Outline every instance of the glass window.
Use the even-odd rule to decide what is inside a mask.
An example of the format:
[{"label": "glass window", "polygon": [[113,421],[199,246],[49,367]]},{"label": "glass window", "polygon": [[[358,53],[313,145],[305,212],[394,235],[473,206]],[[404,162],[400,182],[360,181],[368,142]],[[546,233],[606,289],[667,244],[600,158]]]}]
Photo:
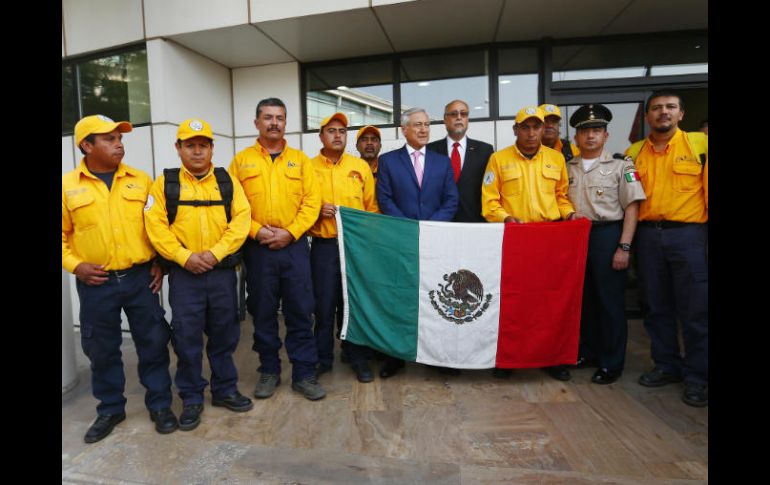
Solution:
[{"label": "glass window", "polygon": [[655,76],[668,75],[698,74],[708,74],[708,63],[701,63],[699,64],[685,64],[665,66],[652,66],[651,71],[651,75]]},{"label": "glass window", "polygon": [[523,107],[527,105],[538,105],[538,61],[537,48],[516,48],[514,49],[501,49],[499,53],[499,72],[498,81],[499,103],[499,116],[513,116]]},{"label": "glass window", "polygon": [[[62,134],[71,134],[81,111],[84,116],[95,114],[103,114],[115,120],[126,120],[135,125],[149,123],[151,119],[148,74],[146,48],[138,49],[93,59],[63,63],[62,68]],[[80,98],[76,95],[79,87]]]},{"label": "glass window", "polygon": [[391,59],[381,61],[371,61],[314,67],[306,69],[306,97],[307,129],[318,129],[322,119],[338,111],[344,112],[348,117],[350,126],[362,126],[367,124],[378,125],[393,123],[393,72]]},{"label": "glass window", "polygon": [[405,57],[400,60],[401,84],[401,112],[413,107],[425,108],[432,120],[443,120],[444,108],[448,102],[459,98],[466,102],[470,109],[470,118],[485,118],[490,116],[489,104],[488,57],[487,51],[480,50],[467,52],[450,52],[429,56]]},{"label": "glass window", "polygon": [[[708,62],[708,38],[704,35],[697,36],[677,37],[660,36],[651,38],[614,41],[599,41],[592,43],[553,46],[552,54],[553,69],[552,81],[564,81],[588,79],[646,77],[649,66],[672,66],[684,64],[702,64]],[[673,74],[666,72],[659,70],[651,75]],[[684,74],[689,72],[678,72]]]},{"label": "glass window", "polygon": [[79,118],[74,67],[73,65],[68,65],[62,64],[62,133],[70,133],[74,131],[74,126]]}]

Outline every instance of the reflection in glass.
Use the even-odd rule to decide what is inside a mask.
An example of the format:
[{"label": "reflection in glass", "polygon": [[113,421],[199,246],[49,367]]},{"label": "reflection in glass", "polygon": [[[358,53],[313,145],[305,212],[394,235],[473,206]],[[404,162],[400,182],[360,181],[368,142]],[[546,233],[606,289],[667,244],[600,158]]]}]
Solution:
[{"label": "reflection in glass", "polygon": [[326,117],[338,111],[345,113],[349,120],[349,125],[354,126],[392,124],[393,117],[392,60],[384,60],[332,65],[309,68],[306,72],[306,115],[307,129],[318,129],[322,120]]},{"label": "reflection in glass", "polygon": [[115,120],[128,120],[133,124],[150,123],[150,112],[149,89],[146,50],[142,49],[86,61],[80,64],[80,86],[83,115],[103,114]]},{"label": "reflection in glass", "polygon": [[62,66],[62,133],[69,133],[73,132],[75,124],[79,118],[78,113],[76,85],[74,69],[73,65],[63,65]]},{"label": "reflection in glass", "polygon": [[538,105],[538,65],[537,48],[511,48],[499,50],[499,62],[500,76],[498,77],[499,111],[500,116],[513,116],[523,107],[529,105]]},{"label": "reflection in glass", "polygon": [[407,57],[400,59],[401,81],[401,112],[413,107],[420,107],[425,109],[434,121],[443,119],[444,108],[448,102],[460,98],[469,105],[470,119],[490,117],[489,102],[487,51],[450,52],[429,56]]}]

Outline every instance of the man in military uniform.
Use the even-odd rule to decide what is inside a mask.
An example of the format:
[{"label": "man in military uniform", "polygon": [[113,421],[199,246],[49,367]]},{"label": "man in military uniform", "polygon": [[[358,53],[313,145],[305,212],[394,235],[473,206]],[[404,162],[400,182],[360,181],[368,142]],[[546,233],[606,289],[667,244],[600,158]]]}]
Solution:
[{"label": "man in military uniform", "polygon": [[[625,153],[634,159],[647,199],[640,204],[636,247],[642,296],[647,308],[644,324],[651,340],[651,352],[655,367],[638,379],[641,386],[654,387],[684,381],[683,401],[690,406],[703,407],[708,405],[708,269],[706,258],[708,207],[708,136],[700,132],[686,133],[677,127],[684,115],[684,108],[680,94],[659,90],[650,95],[646,103],[645,118],[651,129],[649,137],[632,145]],[[676,321],[681,321],[685,356],[681,356]]]},{"label": "man in military uniform", "polygon": [[292,365],[292,388],[311,401],[325,397],[326,393],[316,378],[317,352],[313,329],[312,315],[314,308],[308,241],[305,233],[317,220],[320,208],[320,190],[311,161],[302,151],[289,147],[284,137],[286,122],[286,106],[279,98],[267,98],[258,102],[254,124],[260,134],[255,144],[236,154],[229,168],[230,174],[241,183],[251,206],[251,226],[243,251],[248,292],[247,307],[253,318],[254,330],[254,350],[260,354],[260,375],[254,394],[258,398],[270,398],[280,383],[281,364],[279,353],[281,345],[277,316],[278,306],[281,301],[286,329],[286,349]]},{"label": "man in military uniform", "polygon": [[[496,152],[490,157],[484,177],[482,189],[482,214],[488,222],[513,222],[520,223],[569,220],[585,216],[577,214],[573,205],[567,196],[569,183],[564,158],[562,154],[541,144],[544,127],[544,112],[538,107],[528,106],[523,108],[517,113],[513,129],[516,136],[516,144]],[[569,370],[563,365],[544,368],[555,379],[566,381],[571,378]],[[495,375],[499,377],[510,376],[510,372],[496,369]]]},{"label": "man in military uniform", "polygon": [[80,329],[83,351],[90,361],[93,395],[98,400],[97,417],[83,438],[86,443],[97,442],[110,434],[114,427],[125,419],[125,378],[121,354],[121,309],[125,311],[138,357],[139,380],[146,389],[145,403],[158,433],[170,433],[177,429],[179,423],[170,408],[172,401],[168,346],[170,333],[157,293],[161,287],[162,271],[154,262],[155,252],[145,232],[143,213],[152,181],[149,174],[121,163],[125,153],[121,134],[132,131],[132,125],[127,122],[116,122],[102,115],[85,116],[75,125],[75,142],[84,156],[78,168],[62,176],[62,267],[77,276],[76,286],[80,303]]},{"label": "man in military uniform", "polygon": [[561,111],[557,105],[549,104],[543,104],[538,107],[544,112],[544,127],[542,140],[542,144],[559,152],[565,157],[565,161],[568,162],[573,158],[580,154],[579,149],[566,138],[560,138],[560,122],[562,118]]},{"label": "man in military uniform", "polygon": [[356,146],[361,158],[369,164],[370,170],[376,180],[378,169],[378,160],[381,147],[381,135],[380,130],[376,127],[371,125],[367,125],[358,130],[356,138]]},{"label": "man in military uniform", "polygon": [[[342,291],[339,252],[335,214],[339,205],[372,212],[378,211],[375,195],[375,183],[368,164],[364,160],[345,153],[348,119],[343,113],[336,113],[321,121],[319,136],[323,146],[318,156],[311,160],[321,189],[321,207],[319,218],[308,233],[313,237],[310,256],[315,302],[315,334],[318,353],[318,375],[332,370],[333,361],[335,310],[342,311]],[[368,348],[343,340],[342,347],[359,382],[372,382],[374,376],[367,362]]]},{"label": "man in military uniform", "polygon": [[153,184],[145,213],[145,224],[150,240],[161,256],[167,260],[169,268],[169,300],[172,310],[172,330],[174,346],[178,358],[175,383],[183,402],[183,411],[179,419],[180,429],[187,431],[198,427],[203,409],[203,392],[208,382],[202,375],[203,334],[208,335],[206,350],[211,370],[212,405],[225,407],[234,412],[246,412],[254,406],[251,400],[240,393],[237,387],[238,374],[232,356],[240,338],[240,324],[237,313],[237,280],[235,268],[240,258],[238,251],[246,238],[250,225],[250,207],[239,183],[233,183],[225,169],[214,167],[212,163],[214,139],[210,125],[201,119],[187,119],[179,125],[175,147],[182,162],[181,169],[166,170]]},{"label": "man in military uniform", "polygon": [[646,198],[632,161],[614,158],[603,149],[609,135],[606,127],[613,117],[610,110],[601,104],[581,106],[570,118],[570,125],[576,129],[575,139],[581,154],[567,163],[569,179],[569,197],[578,212],[592,220],[585,273],[581,319],[581,338],[579,356],[587,362],[597,362],[599,367],[592,377],[592,383],[609,384],[620,378],[624,365],[628,329],[625,314],[625,287],[630,251],[637,220],[639,201]]}]

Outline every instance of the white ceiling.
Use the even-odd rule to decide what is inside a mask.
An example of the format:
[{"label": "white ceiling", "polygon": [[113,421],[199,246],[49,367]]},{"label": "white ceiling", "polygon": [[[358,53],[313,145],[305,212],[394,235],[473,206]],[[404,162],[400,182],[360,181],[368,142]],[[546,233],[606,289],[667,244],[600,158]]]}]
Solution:
[{"label": "white ceiling", "polygon": [[175,41],[228,67],[243,67],[292,61],[309,62],[435,48],[498,42],[538,40],[544,37],[562,38],[699,29],[708,29],[708,0],[550,0],[546,3],[528,0],[422,0],[420,1],[383,5],[324,14],[285,19],[170,36]]}]

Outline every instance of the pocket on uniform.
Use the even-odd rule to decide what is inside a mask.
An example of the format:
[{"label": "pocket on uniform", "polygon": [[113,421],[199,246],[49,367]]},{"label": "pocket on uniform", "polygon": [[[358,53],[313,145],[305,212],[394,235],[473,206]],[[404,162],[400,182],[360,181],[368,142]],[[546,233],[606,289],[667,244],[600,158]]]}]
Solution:
[{"label": "pocket on uniform", "polygon": [[501,171],[502,187],[502,194],[505,196],[519,196],[522,191],[522,172],[518,166],[517,166]]},{"label": "pocket on uniform", "polygon": [[286,170],[285,175],[286,181],[287,193],[296,197],[302,197],[302,184],[301,173],[298,168],[291,168]]},{"label": "pocket on uniform", "polygon": [[702,183],[701,177],[702,171],[702,166],[696,161],[680,161],[673,164],[673,187],[675,191],[688,193],[695,192],[701,187]]},{"label": "pocket on uniform", "polygon": [[561,171],[557,169],[544,166],[543,167],[541,172],[544,180],[543,189],[548,193],[555,193],[556,183],[560,180],[561,176]]}]

